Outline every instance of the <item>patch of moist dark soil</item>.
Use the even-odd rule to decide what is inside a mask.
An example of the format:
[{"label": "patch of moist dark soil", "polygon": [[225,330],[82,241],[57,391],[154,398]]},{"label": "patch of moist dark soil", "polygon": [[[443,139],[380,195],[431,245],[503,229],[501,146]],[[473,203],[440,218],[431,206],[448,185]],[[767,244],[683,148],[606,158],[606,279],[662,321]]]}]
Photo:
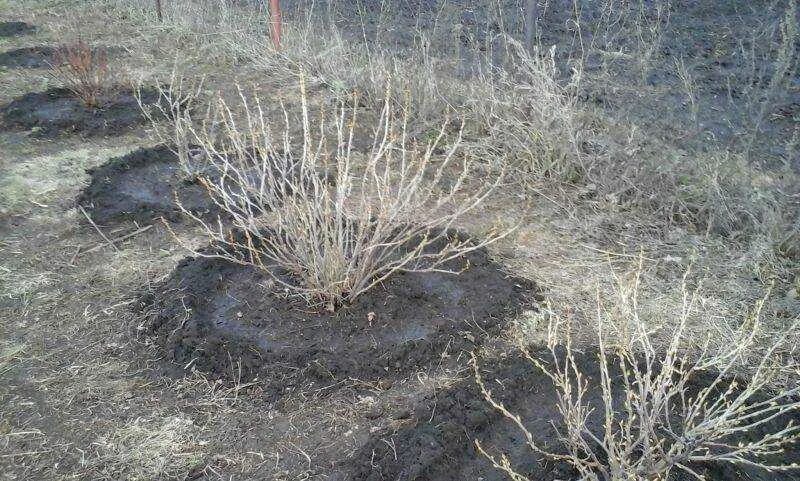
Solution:
[{"label": "patch of moist dark soil", "polygon": [[[484,399],[472,377],[457,382],[450,389],[427,396],[414,407],[398,429],[377,434],[358,451],[333,478],[337,481],[409,481],[413,480],[458,481],[466,480],[503,481],[509,479],[476,451],[474,442],[477,438],[490,453],[501,452],[506,454],[522,472],[530,475],[529,479],[540,481],[571,478],[571,471],[566,467],[540,463],[541,459],[530,451],[523,436]],[[551,448],[557,441],[550,422],[559,418],[551,381],[525,359],[514,357],[495,364],[481,367],[484,380],[496,399],[523,417],[542,444]]]},{"label": "patch of moist dark soil", "polygon": [[181,167],[177,155],[167,146],[161,145],[150,148],[143,148],[121,157],[111,159],[101,166],[88,170],[91,177],[90,184],[82,191],[77,200],[78,204],[84,207],[96,223],[105,224],[122,220],[131,220],[148,223],[159,217],[175,222],[184,218],[176,203],[176,196],[187,210],[198,215],[215,214],[218,210],[205,188],[198,181],[188,179]]},{"label": "patch of moist dark soil", "polygon": [[[485,401],[474,379],[467,378],[442,391],[427,396],[400,421],[397,429],[376,434],[350,459],[342,463],[339,469],[330,479],[337,481],[458,481],[466,480],[505,481],[510,479],[476,450],[475,440],[496,457],[505,453],[516,470],[533,481],[578,480],[577,474],[565,463],[556,463],[532,452],[520,430]],[[524,358],[514,355],[500,361],[481,365],[481,374],[485,384],[496,400],[503,403],[511,412],[519,415],[539,446],[554,452],[565,452],[553,426],[560,426],[557,398],[551,380]],[[710,463],[691,467],[711,481],[772,480],[798,480],[797,473],[770,473],[752,468]],[[576,360],[591,384],[585,401],[595,408],[587,425],[596,435],[602,434],[602,404],[598,382],[597,352],[576,353]],[[788,419],[781,419],[764,426],[762,431],[748,433],[753,437],[782,429]],[[800,459],[800,451],[794,451],[770,462],[795,462]],[[696,478],[674,470],[669,479],[673,481],[688,481]],[[537,350],[532,353],[544,360],[551,360],[549,351]],[[701,379],[690,387],[690,392],[697,392],[703,383]],[[621,391],[617,391],[615,399],[622,400]]]},{"label": "patch of moist dark soil", "polygon": [[[36,46],[34,47],[24,47],[0,53],[0,67],[10,68],[8,69],[23,68],[35,69],[38,68],[48,68],[56,62],[57,48],[52,46]],[[120,54],[125,52],[122,48],[114,47],[98,47],[96,51],[102,51],[107,54]]]},{"label": "patch of moist dark soil", "polygon": [[[37,138],[54,138],[66,133],[77,133],[87,136],[99,136],[112,135],[145,123],[146,119],[141,110],[132,89],[118,88],[111,89],[100,98],[100,107],[94,108],[88,107],[67,88],[54,88],[43,92],[29,93],[19,97],[0,108],[0,114],[4,128],[19,130],[32,131],[32,135]],[[155,89],[142,90],[142,103],[152,104],[158,101],[159,95]]]},{"label": "patch of moist dark soil", "polygon": [[44,68],[48,67],[54,62],[55,48],[48,46],[37,46],[35,47],[26,47],[12,50],[0,53],[0,67],[11,68]]},{"label": "patch of moist dark soil", "polygon": [[5,37],[10,37],[26,35],[34,33],[38,28],[25,22],[15,21],[7,21],[5,22],[0,22],[0,38]]},{"label": "patch of moist dark soil", "polygon": [[[171,360],[182,365],[190,364],[212,375],[224,378],[238,372],[240,362],[243,378],[258,377],[277,389],[289,391],[315,384],[329,385],[350,378],[388,384],[413,372],[430,370],[457,357],[461,350],[471,350],[488,336],[497,334],[516,313],[531,306],[535,295],[533,282],[507,275],[483,250],[469,254],[470,268],[458,275],[439,273],[398,273],[358,298],[353,305],[339,308],[335,313],[311,311],[302,300],[287,297],[280,288],[272,287],[269,275],[255,268],[241,266],[223,260],[200,257],[184,259],[169,277],[144,303],[152,318],[152,328]],[[456,260],[450,267],[463,266],[463,260]]]}]

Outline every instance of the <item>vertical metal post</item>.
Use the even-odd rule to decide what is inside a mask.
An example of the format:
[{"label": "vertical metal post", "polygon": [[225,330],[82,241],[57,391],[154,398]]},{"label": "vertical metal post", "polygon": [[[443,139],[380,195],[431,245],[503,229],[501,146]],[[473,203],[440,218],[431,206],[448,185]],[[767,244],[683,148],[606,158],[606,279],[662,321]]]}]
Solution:
[{"label": "vertical metal post", "polygon": [[270,0],[269,4],[270,24],[270,33],[273,44],[276,50],[280,49],[282,29],[282,20],[279,0]]},{"label": "vertical metal post", "polygon": [[525,46],[529,51],[533,48],[534,32],[537,21],[539,7],[538,0],[527,0],[525,5],[524,26]]}]

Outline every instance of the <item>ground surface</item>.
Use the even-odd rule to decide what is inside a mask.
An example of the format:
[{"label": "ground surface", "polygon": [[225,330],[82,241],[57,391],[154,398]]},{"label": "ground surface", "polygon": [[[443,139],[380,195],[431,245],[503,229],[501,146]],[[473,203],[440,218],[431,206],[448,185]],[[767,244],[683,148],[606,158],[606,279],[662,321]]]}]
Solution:
[{"label": "ground surface", "polygon": [[195,367],[215,377],[240,377],[244,380],[261,379],[266,389],[276,396],[311,389],[318,385],[334,385],[351,379],[388,386],[412,373],[429,373],[481,345],[486,338],[499,334],[505,323],[533,305],[536,294],[534,283],[510,276],[482,250],[442,267],[458,271],[468,264],[470,268],[458,276],[441,273],[402,273],[387,280],[382,286],[361,296],[355,303],[332,314],[322,309],[309,309],[302,300],[286,298],[282,287],[258,269],[240,266],[220,259],[190,258],[182,261],[165,284],[153,286],[152,298],[144,301],[144,309],[152,312],[152,328],[162,339],[171,359],[182,365]]},{"label": "ground surface", "polygon": [[[144,124],[147,120],[142,113],[134,91],[130,89],[114,88],[98,97],[98,107],[87,107],[72,91],[62,88],[56,88],[41,92],[32,92],[15,99],[0,110],[0,116],[5,127],[32,132],[32,136],[42,138],[51,138],[70,133],[75,133],[87,136],[99,136],[119,133],[126,129]],[[141,100],[146,106],[159,99],[155,91],[144,89]]]},{"label": "ground surface", "polygon": [[13,68],[46,68],[55,61],[53,57],[56,51],[53,47],[45,46],[38,46],[36,47],[25,47],[0,53],[0,67]]},{"label": "ground surface", "polygon": [[179,220],[181,216],[180,210],[175,201],[176,196],[186,210],[199,215],[207,214],[218,210],[206,193],[206,189],[195,180],[188,179],[181,169],[176,155],[168,146],[161,145],[151,148],[143,148],[119,158],[113,159],[99,167],[86,171],[91,177],[91,183],[83,190],[78,198],[78,203],[86,208],[94,221],[104,224],[122,220],[133,220],[146,223],[150,223],[162,217],[174,221]]},{"label": "ground surface", "polygon": [[[464,286],[446,278],[426,292],[425,279],[400,279],[367,299],[377,305],[390,292],[384,313],[402,311],[402,295],[413,300],[415,311],[431,319],[438,309],[452,309],[454,319],[438,318],[431,323],[408,322],[423,331],[381,330],[375,345],[369,339],[368,313],[383,323],[379,307],[357,307],[349,328],[292,331],[291,325],[306,316],[279,302],[282,349],[292,342],[303,348],[297,356],[279,348],[269,360],[300,380],[279,397],[269,376],[252,376],[231,356],[223,379],[204,368],[189,330],[189,350],[178,352],[168,340],[186,302],[207,309],[191,329],[214,317],[263,330],[270,302],[259,289],[233,293],[214,262],[187,260],[172,235],[199,248],[205,243],[194,227],[177,223],[171,235],[160,224],[109,246],[76,208],[82,191],[94,192],[98,227],[112,240],[137,232],[154,217],[172,212],[161,201],[174,182],[161,184],[148,177],[137,193],[154,191],[159,201],[141,212],[138,196],[113,198],[112,184],[124,189],[132,170],[117,168],[156,143],[128,97],[122,118],[137,120],[120,129],[102,118],[81,116],[81,125],[97,125],[99,135],[72,135],[74,120],[51,125],[53,110],[74,112],[75,104],[56,106],[41,93],[60,88],[40,68],[0,70],[0,106],[29,99],[17,113],[31,121],[0,133],[0,467],[0,480],[298,479],[503,479],[473,452],[474,438],[513,454],[523,468],[544,478],[570,475],[551,464],[538,465],[521,448],[519,436],[480,400],[465,353],[455,348],[478,348],[485,377],[543,432],[552,416],[552,392],[540,375],[516,359],[507,339],[521,331],[535,340],[542,337],[535,306],[521,306],[514,278],[532,279],[548,301],[573,311],[577,322],[592,318],[595,294],[610,294],[644,256],[642,310],[660,320],[680,309],[682,274],[692,265],[691,283],[707,278],[702,304],[716,314],[704,317],[695,328],[722,344],[752,303],[773,285],[764,323],[777,328],[800,314],[796,279],[799,259],[780,254],[799,251],[785,234],[748,236],[727,224],[687,225],[686,217],[706,219],[701,207],[646,210],[647,202],[627,202],[638,185],[603,192],[593,184],[524,190],[510,182],[461,226],[477,235],[497,227],[520,226],[509,238],[491,248]],[[751,160],[772,167],[758,171],[757,184],[767,186],[800,163],[789,142],[797,128],[797,75],[790,71],[794,87],[766,110],[758,136],[748,135],[752,118],[742,106],[756,69],[740,54],[777,14],[770,2],[680,2],[675,2],[646,72],[613,77],[614,71],[628,72],[630,58],[608,45],[584,94],[584,107],[608,130],[590,147],[617,160],[641,159],[669,171],[728,145],[751,142]],[[196,76],[206,76],[205,90],[230,89],[230,77],[275,98],[296,99],[296,86],[281,75],[269,75],[224,52],[225,41],[208,30],[211,19],[180,21],[179,11],[167,11],[172,28],[107,1],[90,8],[83,2],[0,0],[0,51],[59,44],[71,27],[99,44],[119,47],[130,54],[109,59],[130,78],[168,79],[177,56]],[[476,30],[492,9],[481,2],[397,2],[410,22],[442,19]],[[560,56],[572,46],[568,2],[552,2],[542,21],[543,45],[558,44]],[[391,354],[399,347],[394,336],[425,339],[426,351],[405,344],[402,352],[420,356],[387,375],[390,364],[365,367],[366,376],[354,376],[371,349]],[[387,27],[374,2],[366,2],[368,22],[334,16],[351,37],[403,31]],[[153,309],[141,311],[137,303],[165,287],[182,291],[162,301],[168,315],[153,325]],[[710,480],[777,479],[761,473],[708,466]],[[420,303],[432,291],[440,300],[460,291],[469,294],[454,304]],[[689,84],[674,76],[676,52],[693,72]],[[189,284],[176,281],[173,272],[200,270]],[[663,181],[645,198],[654,204],[669,185]],[[330,102],[325,88],[315,88],[315,102]],[[213,17],[219,31],[230,31],[229,19]],[[236,271],[250,283],[263,282],[249,271]],[[171,168],[144,163],[160,175]],[[308,347],[332,337],[318,352]],[[796,191],[778,193],[796,203]],[[322,360],[323,370],[312,371],[313,360]],[[687,205],[696,193],[686,187]],[[785,237],[787,248],[774,248]],[[349,357],[350,348],[364,357]]]}]

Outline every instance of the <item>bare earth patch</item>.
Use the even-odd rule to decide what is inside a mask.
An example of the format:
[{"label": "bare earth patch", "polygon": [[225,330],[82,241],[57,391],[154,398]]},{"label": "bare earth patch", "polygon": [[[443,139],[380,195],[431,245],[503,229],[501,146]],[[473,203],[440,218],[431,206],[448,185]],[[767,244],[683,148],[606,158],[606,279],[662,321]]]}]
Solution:
[{"label": "bare earth patch", "polygon": [[[531,480],[546,481],[577,479],[578,475],[567,466],[542,457],[532,451],[521,431],[486,402],[474,379],[468,378],[422,399],[395,428],[378,433],[357,452],[335,479],[353,481],[453,481],[478,479],[486,481],[501,481],[509,479],[476,450],[476,439],[493,454],[506,454],[519,473]],[[519,414],[539,445],[557,452],[562,445],[554,428],[564,429],[559,421],[558,399],[551,380],[527,360],[512,354],[498,361],[479,363],[483,378],[495,398],[513,412]],[[711,481],[736,481],[746,479],[757,481],[798,479],[793,473],[771,473],[742,466],[708,464],[691,467]],[[586,426],[598,435],[602,435],[603,417],[601,393],[597,381],[599,374],[596,350],[588,350],[576,358],[579,365],[589,377],[592,384],[585,400],[595,409]],[[800,459],[800,449],[771,458],[781,463]],[[763,426],[764,432],[782,428],[789,419],[777,419]],[[689,481],[696,478],[675,471],[669,479],[677,481]],[[757,436],[758,432],[750,432],[738,438],[732,438],[731,442],[746,442]],[[704,379],[698,379],[688,390],[695,393],[703,387]],[[543,349],[537,354],[547,359],[550,355]],[[622,390],[618,389],[615,394],[621,403]]]},{"label": "bare earth patch", "polygon": [[79,195],[77,203],[85,208],[95,222],[103,224],[124,220],[134,220],[138,222],[151,222],[161,217],[173,221],[181,220],[180,210],[176,204],[176,196],[187,210],[200,215],[214,213],[218,210],[209,197],[204,187],[196,180],[189,180],[181,168],[176,155],[166,146],[161,145],[153,148],[143,148],[124,156],[112,159],[105,164],[87,171],[91,178],[90,184]]},{"label": "bare earth patch", "polygon": [[[30,131],[32,136],[38,138],[55,138],[65,134],[75,133],[90,137],[113,135],[147,123],[132,90],[126,89],[116,89],[105,93],[100,100],[100,106],[96,108],[88,107],[68,89],[55,88],[42,92],[29,93],[17,98],[0,108],[0,115],[4,127],[8,129]],[[142,102],[146,104],[157,102],[158,96],[154,90],[144,90],[142,94]]]},{"label": "bare earth patch", "polygon": [[[181,262],[168,280],[154,289],[153,298],[145,301],[152,320],[151,328],[167,351],[168,358],[184,367],[194,367],[217,377],[267,380],[273,388],[286,391],[311,384],[332,384],[352,377],[366,382],[389,383],[417,371],[426,372],[479,346],[489,336],[498,334],[508,320],[531,305],[535,292],[532,282],[508,274],[482,250],[468,255],[468,269],[458,275],[439,273],[398,273],[357,299],[353,305],[345,306],[332,313],[310,308],[302,300],[287,298],[281,287],[256,268],[240,266],[223,260],[203,258],[188,258]],[[450,268],[458,268],[463,262],[451,262]]]},{"label": "bare earth patch", "polygon": [[25,22],[17,21],[6,21],[4,22],[0,22],[0,37],[12,37],[33,34],[38,28]]},{"label": "bare earth patch", "polygon": [[39,46],[35,47],[25,47],[0,53],[0,67],[11,68],[45,68],[50,66],[54,61],[53,57],[56,51],[53,47],[47,46]]}]

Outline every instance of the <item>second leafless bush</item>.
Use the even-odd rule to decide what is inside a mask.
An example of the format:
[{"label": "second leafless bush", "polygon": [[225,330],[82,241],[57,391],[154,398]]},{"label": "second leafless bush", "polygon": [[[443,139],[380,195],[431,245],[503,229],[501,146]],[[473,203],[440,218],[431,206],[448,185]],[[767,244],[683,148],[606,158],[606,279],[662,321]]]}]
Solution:
[{"label": "second leafless bush", "polygon": [[[639,319],[636,298],[625,300],[631,304],[624,319],[610,319],[598,300],[599,380],[591,383],[573,348],[569,321],[554,315],[549,325],[548,336],[549,359],[541,358],[524,349],[524,356],[552,380],[560,415],[558,436],[566,449],[562,453],[546,449],[526,427],[524,420],[495,399],[476,369],[477,380],[487,400],[523,433],[531,450],[537,455],[572,465],[584,481],[645,481],[666,479],[673,470],[681,470],[698,479],[706,479],[693,469],[694,463],[715,462],[739,464],[771,471],[797,469],[798,465],[779,460],[785,448],[800,439],[800,427],[788,419],[800,409],[800,388],[795,385],[773,389],[783,369],[782,358],[792,347],[788,335],[794,328],[788,329],[755,358],[754,348],[761,332],[759,317],[763,302],[740,328],[735,340],[720,349],[712,349],[708,341],[690,347],[686,321],[697,305],[694,295],[685,293],[684,308],[671,339],[663,350],[658,347],[654,333]],[[490,454],[491,449],[478,444],[479,450],[514,481],[528,480],[505,455]],[[588,401],[593,388],[601,393],[599,404]],[[747,380],[736,380],[742,368],[748,368]],[[590,430],[589,419],[599,420],[600,429]],[[603,332],[616,332],[612,342]]]}]

